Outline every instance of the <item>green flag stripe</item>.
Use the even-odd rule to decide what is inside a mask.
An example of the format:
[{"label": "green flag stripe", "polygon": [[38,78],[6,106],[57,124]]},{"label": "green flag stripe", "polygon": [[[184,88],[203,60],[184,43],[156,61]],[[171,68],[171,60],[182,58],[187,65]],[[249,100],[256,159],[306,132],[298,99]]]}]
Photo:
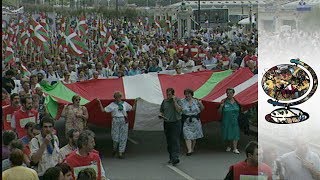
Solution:
[{"label": "green flag stripe", "polygon": [[7,56],[4,61],[6,63],[11,62],[9,61],[13,60],[14,55],[12,54],[8,56]]},{"label": "green flag stripe", "polygon": [[217,84],[227,77],[232,74],[232,70],[225,70],[227,71],[216,72],[212,73],[211,77],[198,89],[194,92],[194,97],[199,99],[203,98],[209,94],[214,88]]},{"label": "green flag stripe", "polygon": [[[59,98],[68,102],[72,102],[72,97],[75,95],[79,95],[68,88],[64,85],[62,84],[64,83],[59,82],[53,85],[50,85],[46,82],[43,83],[41,83],[42,90],[46,93],[52,96],[58,97]],[[81,98],[80,104],[83,105],[89,102],[90,101],[82,97]]]},{"label": "green flag stripe", "polygon": [[55,100],[52,96],[48,96],[45,98],[45,102],[47,110],[52,117],[55,118],[56,118],[56,117],[58,113],[58,104],[57,100]]}]

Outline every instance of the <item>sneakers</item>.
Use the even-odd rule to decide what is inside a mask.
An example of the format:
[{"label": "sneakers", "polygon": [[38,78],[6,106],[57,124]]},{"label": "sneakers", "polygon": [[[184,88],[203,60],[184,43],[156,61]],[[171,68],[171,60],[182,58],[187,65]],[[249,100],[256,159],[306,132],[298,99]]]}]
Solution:
[{"label": "sneakers", "polygon": [[237,154],[241,154],[240,153],[238,149],[234,149],[233,152],[233,153]]},{"label": "sneakers", "polygon": [[227,147],[226,152],[230,152],[231,150],[231,148],[229,147]]}]

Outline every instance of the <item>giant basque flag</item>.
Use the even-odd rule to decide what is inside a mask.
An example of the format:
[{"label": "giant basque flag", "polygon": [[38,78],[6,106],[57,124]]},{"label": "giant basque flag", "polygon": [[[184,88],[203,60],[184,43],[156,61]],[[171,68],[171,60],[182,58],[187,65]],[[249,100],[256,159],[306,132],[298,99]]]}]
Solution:
[{"label": "giant basque flag", "polygon": [[257,75],[253,75],[251,71],[247,68],[242,68],[234,72],[230,70],[222,71],[200,71],[178,75],[174,75],[151,73],[132,76],[127,76],[115,79],[104,79],[92,80],[70,84],[63,84],[60,82],[52,86],[48,85],[42,85],[44,92],[49,95],[46,99],[47,106],[50,113],[58,120],[64,105],[70,103],[73,95],[77,94],[82,97],[80,104],[87,106],[89,114],[89,123],[102,127],[111,127],[111,117],[109,113],[102,113],[96,98],[100,99],[104,107],[113,101],[113,95],[115,91],[119,91],[123,93],[123,98],[131,104],[138,98],[136,112],[129,112],[129,127],[138,130],[148,130],[146,131],[162,130],[162,120],[158,118],[161,101],[166,97],[166,89],[170,87],[175,89],[175,95],[180,98],[184,98],[184,89],[189,88],[194,90],[194,97],[201,99],[206,109],[201,114],[201,121],[204,123],[220,120],[220,116],[217,110],[220,103],[226,96],[226,88],[235,88],[235,98],[245,109],[254,106],[257,102],[258,96],[257,79]]}]

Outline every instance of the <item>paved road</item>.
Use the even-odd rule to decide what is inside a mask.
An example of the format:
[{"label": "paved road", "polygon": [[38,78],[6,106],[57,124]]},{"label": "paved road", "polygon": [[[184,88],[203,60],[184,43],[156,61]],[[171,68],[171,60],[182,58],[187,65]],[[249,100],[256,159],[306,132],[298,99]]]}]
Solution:
[{"label": "paved road", "polygon": [[168,156],[166,149],[166,142],[163,132],[151,132],[133,131],[129,132],[129,139],[127,146],[126,159],[111,158],[112,144],[110,134],[110,130],[107,130],[95,127],[90,127],[96,134],[96,149],[101,152],[103,164],[107,172],[107,176],[111,179],[118,180],[181,180],[187,179],[191,180],[195,179],[204,180],[220,180],[224,178],[230,165],[241,160],[245,159],[244,147],[251,140],[255,140],[255,137],[251,136],[241,135],[239,147],[241,154],[237,155],[230,152],[225,152],[225,148],[221,140],[219,124],[220,123],[214,122],[203,126],[205,137],[198,142],[195,154],[189,157],[185,156],[185,150],[184,145],[180,160],[181,162],[175,167],[171,166],[167,164]]}]

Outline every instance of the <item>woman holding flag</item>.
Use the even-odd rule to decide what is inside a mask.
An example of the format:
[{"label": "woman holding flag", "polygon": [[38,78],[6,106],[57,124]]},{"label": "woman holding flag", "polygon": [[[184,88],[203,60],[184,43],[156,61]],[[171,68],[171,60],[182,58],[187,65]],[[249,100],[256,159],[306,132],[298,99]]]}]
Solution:
[{"label": "woman holding flag", "polygon": [[124,154],[128,137],[128,131],[129,125],[128,120],[128,116],[127,112],[133,110],[134,112],[136,104],[136,100],[133,106],[133,107],[128,103],[124,101],[121,100],[122,96],[121,92],[118,91],[114,93],[114,101],[104,108],[103,107],[101,101],[98,99],[101,109],[102,113],[103,112],[111,113],[112,119],[111,134],[113,142],[113,151],[112,155],[115,156],[118,151],[119,158],[122,159],[124,158]]}]

